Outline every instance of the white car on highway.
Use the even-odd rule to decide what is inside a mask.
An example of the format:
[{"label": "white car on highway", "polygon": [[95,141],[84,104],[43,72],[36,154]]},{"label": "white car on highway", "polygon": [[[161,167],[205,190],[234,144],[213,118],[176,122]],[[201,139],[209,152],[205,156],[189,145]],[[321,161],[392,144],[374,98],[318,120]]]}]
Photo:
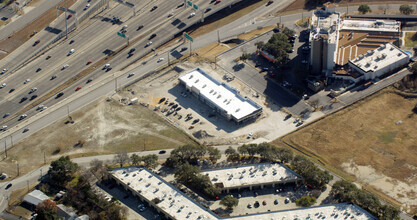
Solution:
[{"label": "white car on highway", "polygon": [[163,61],[165,59],[163,58],[159,58],[157,62],[158,62],[158,63]]},{"label": "white car on highway", "polygon": [[87,4],[84,9],[85,10],[87,10],[90,6],[90,4]]},{"label": "white car on highway", "polygon": [[6,83],[3,83],[0,87],[0,88],[4,88],[6,85]]},{"label": "white car on highway", "polygon": [[75,49],[71,49],[68,54],[68,56],[74,53],[75,51]]},{"label": "white car on highway", "polygon": [[0,74],[3,74],[7,72],[9,70],[5,68],[5,70],[4,68]]},{"label": "white car on highway", "polygon": [[144,46],[147,47],[149,46],[152,45],[152,41],[149,42]]},{"label": "white car on highway", "polygon": [[30,79],[26,79],[24,82],[24,84],[26,84],[30,82]]},{"label": "white car on highway", "polygon": [[110,64],[105,64],[103,68],[104,69],[106,69],[110,67]]},{"label": "white car on highway", "polygon": [[2,129],[1,127],[0,131],[6,131],[7,130],[7,126],[5,125],[6,126],[2,126]]},{"label": "white car on highway", "polygon": [[30,94],[38,90],[37,89],[36,87],[35,87],[31,89],[29,93]]},{"label": "white car on highway", "polygon": [[69,66],[70,65],[66,64],[62,67],[62,71],[63,70],[69,67]]},{"label": "white car on highway", "polygon": [[195,16],[196,14],[195,13],[191,13],[188,17],[189,18],[191,18]]}]

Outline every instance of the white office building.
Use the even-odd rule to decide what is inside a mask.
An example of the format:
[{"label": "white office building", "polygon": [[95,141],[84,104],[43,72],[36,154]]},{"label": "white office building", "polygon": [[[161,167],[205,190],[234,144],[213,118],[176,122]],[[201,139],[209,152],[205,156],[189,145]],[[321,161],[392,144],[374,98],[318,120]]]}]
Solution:
[{"label": "white office building", "polygon": [[213,78],[200,68],[196,68],[183,75],[179,78],[180,83],[189,91],[200,100],[212,108],[218,113],[228,119],[239,123],[249,119],[257,118],[261,114],[263,108],[248,98],[241,97],[238,90],[222,82],[220,82]]}]

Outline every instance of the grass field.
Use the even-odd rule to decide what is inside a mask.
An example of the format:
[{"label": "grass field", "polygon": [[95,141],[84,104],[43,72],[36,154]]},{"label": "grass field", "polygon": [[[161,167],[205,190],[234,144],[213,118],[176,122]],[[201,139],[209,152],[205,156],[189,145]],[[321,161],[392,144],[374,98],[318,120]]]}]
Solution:
[{"label": "grass field", "polygon": [[12,177],[16,176],[16,162],[20,163],[20,171],[21,175],[44,164],[44,153],[46,160],[46,164],[62,155],[81,156],[88,156],[102,154],[110,154],[119,151],[139,151],[172,148],[189,143],[193,143],[193,140],[180,130],[176,128],[150,110],[140,105],[124,105],[120,104],[116,101],[107,102],[103,100],[90,105],[71,115],[75,122],[74,124],[65,124],[66,119],[62,119],[25,139],[17,144],[8,151],[8,158],[0,162],[3,171]]},{"label": "grass field", "polygon": [[406,47],[413,47],[417,45],[417,32],[405,32],[404,41],[406,42],[404,42]]},{"label": "grass field", "polygon": [[[398,201],[416,201],[417,197],[413,191],[417,184],[417,178],[415,174],[417,167],[417,115],[411,112],[417,100],[404,98],[399,95],[389,92],[393,88],[389,88],[374,96],[351,106],[297,131],[281,139],[282,140],[318,158],[323,162],[344,172],[348,175],[355,175],[358,182],[372,185],[378,178],[370,178],[374,171],[370,171],[368,175],[361,175],[367,170],[375,170],[375,175],[379,175],[381,180],[383,176],[395,181],[400,181],[411,186],[403,192],[390,191],[397,193],[388,195]],[[384,190],[384,183],[379,182],[375,187]],[[400,120],[400,124],[396,125]]]}]

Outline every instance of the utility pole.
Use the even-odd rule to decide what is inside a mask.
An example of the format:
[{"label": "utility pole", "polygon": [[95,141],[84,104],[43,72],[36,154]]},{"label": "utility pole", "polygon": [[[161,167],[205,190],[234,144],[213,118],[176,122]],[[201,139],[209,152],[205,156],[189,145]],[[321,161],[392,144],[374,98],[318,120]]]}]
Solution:
[{"label": "utility pole", "polygon": [[217,30],[218,42],[219,44],[220,42],[220,37],[219,30]]},{"label": "utility pole", "polygon": [[170,61],[169,50],[167,53],[168,62],[168,66],[170,66]]},{"label": "utility pole", "polygon": [[29,193],[29,180],[27,180],[27,189]]},{"label": "utility pole", "polygon": [[115,77],[115,92],[117,92],[117,77]]},{"label": "utility pole", "polygon": [[46,164],[46,152],[44,150],[44,164]]},{"label": "utility pole", "polygon": [[17,163],[16,162],[17,168],[17,176],[21,175],[20,174],[19,168],[19,164]]},{"label": "utility pole", "polygon": [[13,143],[12,134],[10,135],[11,141],[11,145],[13,148]]},{"label": "utility pole", "polygon": [[192,55],[192,42],[190,40],[190,58]]},{"label": "utility pole", "polygon": [[65,0],[65,12],[64,10],[65,19],[64,17],[65,21],[66,35],[66,40],[68,38],[68,34],[67,23],[67,13],[66,13],[68,9],[67,6],[67,0]]},{"label": "utility pole", "polygon": [[70,118],[70,114],[68,113],[70,113],[69,109],[69,105],[67,105],[67,112],[68,118]]},{"label": "utility pole", "polygon": [[5,141],[5,158],[7,158],[7,151],[6,138]]}]

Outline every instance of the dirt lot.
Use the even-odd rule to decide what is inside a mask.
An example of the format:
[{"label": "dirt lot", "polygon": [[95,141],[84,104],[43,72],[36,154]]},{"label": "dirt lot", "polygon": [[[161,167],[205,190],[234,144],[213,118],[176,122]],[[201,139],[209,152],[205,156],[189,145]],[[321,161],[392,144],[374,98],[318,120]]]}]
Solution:
[{"label": "dirt lot", "polygon": [[14,177],[16,174],[16,160],[20,165],[20,174],[25,173],[44,164],[44,152],[48,163],[62,155],[70,155],[75,157],[99,154],[108,154],[125,150],[130,152],[135,151],[150,150],[172,148],[189,143],[194,142],[186,134],[172,126],[162,118],[156,116],[155,113],[140,105],[128,105],[120,104],[117,100],[121,97],[114,96],[115,100],[109,101],[102,100],[85,107],[81,110],[72,115],[75,122],[74,124],[65,124],[66,119],[58,121],[52,125],[32,135],[28,138],[16,144],[12,149],[8,150],[8,158],[0,163],[2,171]]},{"label": "dirt lot", "polygon": [[364,185],[369,185],[401,203],[417,208],[417,147],[416,143],[417,137],[416,129],[417,125],[417,115],[412,113],[412,109],[417,104],[417,99],[406,99],[399,95],[389,92],[393,88],[389,88],[372,97],[338,112],[283,138],[283,140],[313,155],[318,155],[323,162],[328,164],[356,177],[358,182]]}]

